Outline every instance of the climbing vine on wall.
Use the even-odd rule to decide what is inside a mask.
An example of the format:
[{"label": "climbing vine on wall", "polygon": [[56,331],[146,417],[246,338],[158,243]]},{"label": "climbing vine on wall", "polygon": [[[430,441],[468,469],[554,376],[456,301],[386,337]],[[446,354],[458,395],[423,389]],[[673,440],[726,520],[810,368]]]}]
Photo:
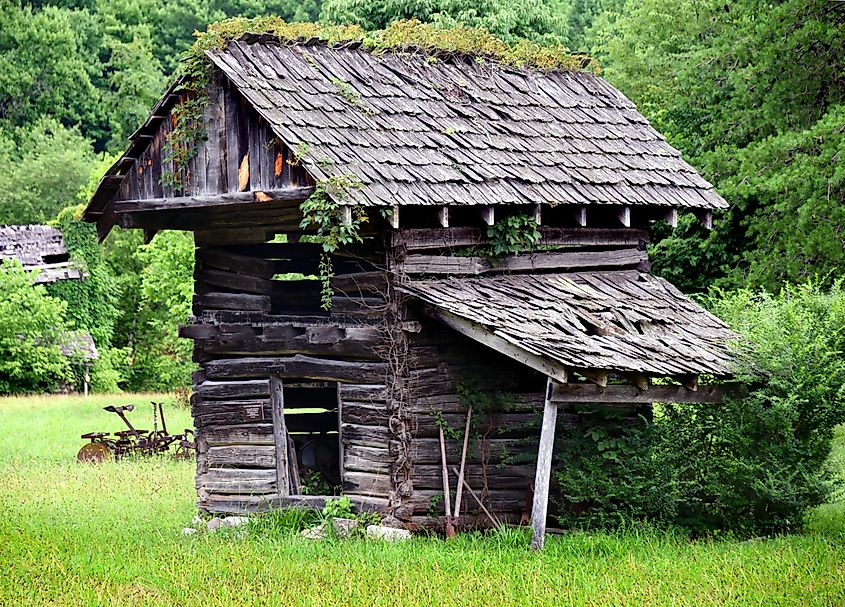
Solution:
[{"label": "climbing vine on wall", "polygon": [[[333,293],[331,282],[334,273],[330,254],[337,251],[340,247],[363,241],[359,232],[361,224],[369,221],[363,207],[341,204],[349,199],[353,190],[360,188],[361,183],[355,176],[343,174],[318,182],[312,195],[299,206],[303,216],[300,227],[307,228],[313,225],[317,227],[317,235],[321,241],[323,250],[319,266],[321,285],[321,307],[325,310],[331,309]],[[349,208],[349,216],[345,215],[345,208]]]}]

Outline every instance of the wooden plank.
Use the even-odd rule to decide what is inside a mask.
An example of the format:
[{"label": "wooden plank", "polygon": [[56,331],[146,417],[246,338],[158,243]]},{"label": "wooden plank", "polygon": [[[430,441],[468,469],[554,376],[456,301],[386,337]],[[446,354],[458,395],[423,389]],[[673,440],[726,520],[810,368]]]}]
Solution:
[{"label": "wooden plank", "polygon": [[721,403],[724,397],[734,392],[738,386],[734,384],[719,384],[699,385],[697,391],[692,391],[683,386],[671,385],[656,386],[652,385],[648,391],[643,392],[635,385],[609,385],[604,388],[594,384],[555,384],[552,401],[562,403],[616,403],[647,404],[656,402],[669,403]]},{"label": "wooden plank", "polygon": [[274,470],[260,469],[216,468],[211,468],[206,471],[197,475],[196,482],[197,488],[200,493],[231,494],[252,495],[277,494],[277,478]]},{"label": "wooden plank", "polygon": [[495,221],[495,207],[491,206],[484,206],[480,208],[480,212],[482,220],[486,225],[490,226],[494,225]]},{"label": "wooden plank", "polygon": [[[324,507],[327,499],[337,499],[331,496],[290,495],[280,498],[276,495],[219,495],[212,494],[205,496],[200,495],[199,508],[204,511],[212,513],[229,514],[242,514],[256,512],[265,512],[279,508],[298,508],[320,510]],[[374,496],[347,494],[350,498],[355,512],[372,512],[385,513],[387,506],[387,499]]]},{"label": "wooden plank", "polygon": [[305,200],[313,193],[315,187],[293,187],[274,190],[254,190],[211,195],[177,196],[179,197],[138,199],[118,201],[114,203],[115,212],[119,214],[138,212],[165,211],[201,209],[207,210],[212,208],[252,204],[258,206],[272,201],[277,202],[300,202]]},{"label": "wooden plank", "polygon": [[426,313],[466,336],[542,373],[564,383],[569,379],[566,367],[555,361],[538,356],[521,349],[502,338],[492,333],[479,324],[460,317],[444,310],[431,306],[425,306]]},{"label": "wooden plank", "polygon": [[629,228],[631,225],[631,206],[624,206],[617,210],[617,217],[620,222],[624,227]]},{"label": "wooden plank", "polygon": [[552,402],[552,397],[554,382],[550,377],[547,382],[546,396],[536,468],[534,488],[534,495],[531,516],[532,537],[531,546],[532,550],[541,550],[544,545],[548,504],[548,500],[554,442],[554,438],[557,410],[557,405]]},{"label": "wooden plank", "polygon": [[398,265],[398,270],[406,274],[429,274],[476,275],[498,273],[508,273],[524,271],[531,272],[541,270],[578,270],[604,268],[612,268],[616,269],[633,268],[647,259],[647,252],[632,248],[600,251],[571,251],[528,253],[516,256],[508,256],[498,259],[493,262],[483,257],[471,257],[415,254],[407,256]]}]

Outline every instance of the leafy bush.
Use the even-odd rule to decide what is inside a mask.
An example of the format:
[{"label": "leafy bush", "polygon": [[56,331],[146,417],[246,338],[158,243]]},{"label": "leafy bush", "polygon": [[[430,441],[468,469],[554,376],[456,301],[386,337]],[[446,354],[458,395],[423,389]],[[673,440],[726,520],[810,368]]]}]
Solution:
[{"label": "leafy bush", "polygon": [[563,526],[595,529],[624,527],[633,522],[647,521],[653,524],[670,524],[674,522],[678,500],[677,487],[671,470],[665,467],[654,455],[658,430],[644,417],[637,417],[634,426],[613,412],[582,411],[584,422],[580,429],[562,428],[558,434],[562,439],[556,448],[553,495],[557,518]]},{"label": "leafy bush", "polygon": [[665,525],[676,525],[698,533],[729,532],[746,535],[765,534],[799,528],[808,509],[828,501],[837,486],[827,466],[835,427],[845,421],[845,293],[838,286],[828,292],[810,284],[785,288],[777,295],[745,290],[731,293],[714,292],[706,303],[744,337],[735,347],[736,379],[744,384],[743,390],[720,404],[670,405],[657,406],[653,423],[644,422],[635,428],[624,428],[610,418],[587,423],[579,432],[568,431],[568,442],[561,446],[556,474],[559,516],[563,524],[587,527],[612,527],[643,520]]},{"label": "leafy bush", "polygon": [[70,377],[70,362],[62,353],[59,346],[67,326],[65,317],[67,305],[61,300],[48,296],[43,286],[33,286],[32,274],[25,272],[17,261],[5,260],[0,266],[0,317],[3,321],[0,325],[0,393],[22,393],[51,390],[60,382]]}]

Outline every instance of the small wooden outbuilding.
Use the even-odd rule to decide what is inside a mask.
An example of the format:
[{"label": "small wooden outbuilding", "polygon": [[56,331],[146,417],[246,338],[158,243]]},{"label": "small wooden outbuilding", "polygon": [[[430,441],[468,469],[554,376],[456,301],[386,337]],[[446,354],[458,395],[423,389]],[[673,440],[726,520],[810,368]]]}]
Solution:
[{"label": "small wooden outbuilding", "polygon": [[76,280],[84,278],[81,270],[72,263],[61,232],[57,229],[46,225],[1,225],[0,230],[0,259],[17,259],[26,271],[38,270],[36,284],[52,283],[58,280]]},{"label": "small wooden outbuilding", "polygon": [[[517,522],[531,512],[538,546],[542,541],[555,428],[577,428],[578,416],[569,403],[607,403],[634,415],[648,411],[651,401],[706,402],[720,397],[720,387],[699,385],[698,375],[729,376],[728,327],[664,280],[650,275],[646,247],[650,220],[676,222],[678,211],[691,212],[709,226],[713,211],[727,204],[616,89],[594,74],[576,71],[532,71],[456,54],[432,57],[420,52],[370,52],[360,44],[288,41],[253,34],[206,53],[212,66],[199,136],[180,166],[173,143],[193,96],[174,87],[160,101],[123,156],[104,177],[84,214],[104,238],[112,227],[189,230],[196,236],[194,315],[180,333],[195,342],[192,409],[197,431],[199,508],[206,512],[237,513],[323,499],[305,494],[345,492],[360,506],[388,513],[409,526],[432,526],[442,521],[443,469],[438,431],[447,427],[447,468],[458,467],[468,406],[477,407],[465,477],[476,497],[465,494],[463,520],[486,524],[481,504],[502,520]],[[675,380],[654,387],[653,377]]]}]

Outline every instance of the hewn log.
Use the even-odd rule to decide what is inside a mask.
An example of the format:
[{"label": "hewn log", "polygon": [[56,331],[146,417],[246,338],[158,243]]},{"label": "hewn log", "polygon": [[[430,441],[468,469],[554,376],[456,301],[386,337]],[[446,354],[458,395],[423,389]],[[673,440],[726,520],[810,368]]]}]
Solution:
[{"label": "hewn log", "polygon": [[384,402],[387,397],[387,391],[385,386],[380,384],[372,385],[350,384],[340,384],[339,387],[340,394],[344,401],[379,402]]},{"label": "hewn log", "polygon": [[[260,295],[241,293],[219,293],[211,292],[201,295],[195,295],[193,302],[194,313],[198,313],[204,309],[218,309],[239,310],[260,311],[266,313],[270,311],[271,303],[270,297],[266,295]],[[182,335],[187,337],[191,335]]]},{"label": "hewn log", "polygon": [[220,399],[258,397],[265,397],[269,395],[269,379],[265,378],[264,379],[237,381],[219,381],[207,380],[195,386],[194,391],[203,398]]},{"label": "hewn log", "polygon": [[114,208],[118,214],[135,212],[166,211],[192,209],[198,209],[204,211],[225,206],[242,206],[282,201],[301,202],[307,199],[314,191],[315,187],[293,187],[289,188],[263,191],[259,190],[203,196],[202,195],[164,198],[126,200],[114,202]]},{"label": "hewn log", "polygon": [[[212,495],[201,496],[199,505],[200,509],[210,513],[233,514],[239,514],[255,512],[264,512],[282,507],[291,508],[301,508],[319,510],[324,507],[327,499],[337,499],[331,496],[320,496],[290,495],[280,499],[277,495],[258,496],[242,495]],[[385,512],[387,507],[387,499],[374,496],[358,495],[347,493],[356,512]]]},{"label": "hewn log", "polygon": [[[636,247],[648,241],[648,231],[634,229],[566,228],[540,227],[540,245],[629,247]],[[392,245],[409,251],[458,248],[486,244],[488,239],[483,231],[476,228],[455,227],[443,229],[438,228],[428,229],[404,229],[393,235]]]},{"label": "hewn log", "polygon": [[473,257],[426,255],[409,255],[398,264],[398,271],[407,274],[430,274],[475,275],[495,273],[547,270],[579,270],[597,268],[633,268],[647,259],[647,252],[634,248],[612,249],[601,251],[566,251],[530,253],[514,256],[508,256],[492,261],[482,257]]},{"label": "hewn log", "polygon": [[304,332],[298,336],[285,339],[267,339],[266,335],[261,337],[218,337],[214,339],[202,340],[196,340],[196,346],[210,358],[216,358],[222,355],[259,355],[272,357],[276,356],[302,354],[312,356],[336,356],[340,357],[373,360],[381,359],[376,353],[377,343],[348,339],[344,338],[333,343],[316,343],[308,339]]},{"label": "hewn log", "polygon": [[198,491],[210,493],[252,495],[277,493],[277,481],[275,471],[270,469],[209,468],[206,472],[197,475],[196,483]]},{"label": "hewn log", "polygon": [[[510,458],[514,453],[521,453],[531,449],[536,449],[537,440],[534,436],[516,439],[503,439],[497,438],[485,439],[484,449],[489,459],[491,467],[495,466]],[[439,443],[437,439],[427,438],[412,439],[410,449],[412,459],[415,463],[426,464],[435,464],[440,462]],[[452,462],[458,461],[460,457],[460,446],[454,441],[446,441],[447,461]],[[389,445],[392,454],[398,454],[400,445],[392,440]]]},{"label": "hewn log", "polygon": [[235,291],[263,295],[270,295],[273,291],[273,281],[266,279],[225,271],[205,268],[199,274],[199,279],[203,282],[215,286]]},{"label": "hewn log", "polygon": [[291,357],[219,359],[208,362],[205,366],[206,375],[211,379],[258,377],[270,374],[285,377],[317,379],[333,381],[346,381],[356,383],[379,383],[385,379],[388,371],[386,363],[362,362],[314,358],[302,355],[296,355]]},{"label": "hewn log", "polygon": [[737,389],[736,385],[724,384],[699,385],[697,391],[692,391],[685,387],[673,385],[653,386],[647,391],[641,391],[637,386],[629,385],[609,385],[603,388],[594,384],[574,384],[555,385],[552,397],[553,402],[562,404],[581,403],[601,403],[647,404],[656,402],[667,403],[713,403],[721,402],[725,396],[733,392]]},{"label": "hewn log", "polygon": [[392,435],[387,427],[382,426],[353,424],[342,422],[340,428],[340,434],[343,444],[348,446],[353,444],[378,448],[387,448],[392,437]]},{"label": "hewn log", "polygon": [[271,279],[276,272],[273,262],[252,256],[242,255],[220,247],[203,247],[198,249],[196,254],[197,262],[206,267],[252,276]]},{"label": "hewn log", "polygon": [[266,468],[275,469],[276,462],[275,447],[271,445],[229,445],[225,446],[209,446],[206,456],[209,467],[233,467]]},{"label": "hewn log", "polygon": [[362,495],[385,496],[392,490],[392,483],[388,473],[374,473],[350,471],[345,471],[344,474],[343,486],[344,492],[351,492]]}]

